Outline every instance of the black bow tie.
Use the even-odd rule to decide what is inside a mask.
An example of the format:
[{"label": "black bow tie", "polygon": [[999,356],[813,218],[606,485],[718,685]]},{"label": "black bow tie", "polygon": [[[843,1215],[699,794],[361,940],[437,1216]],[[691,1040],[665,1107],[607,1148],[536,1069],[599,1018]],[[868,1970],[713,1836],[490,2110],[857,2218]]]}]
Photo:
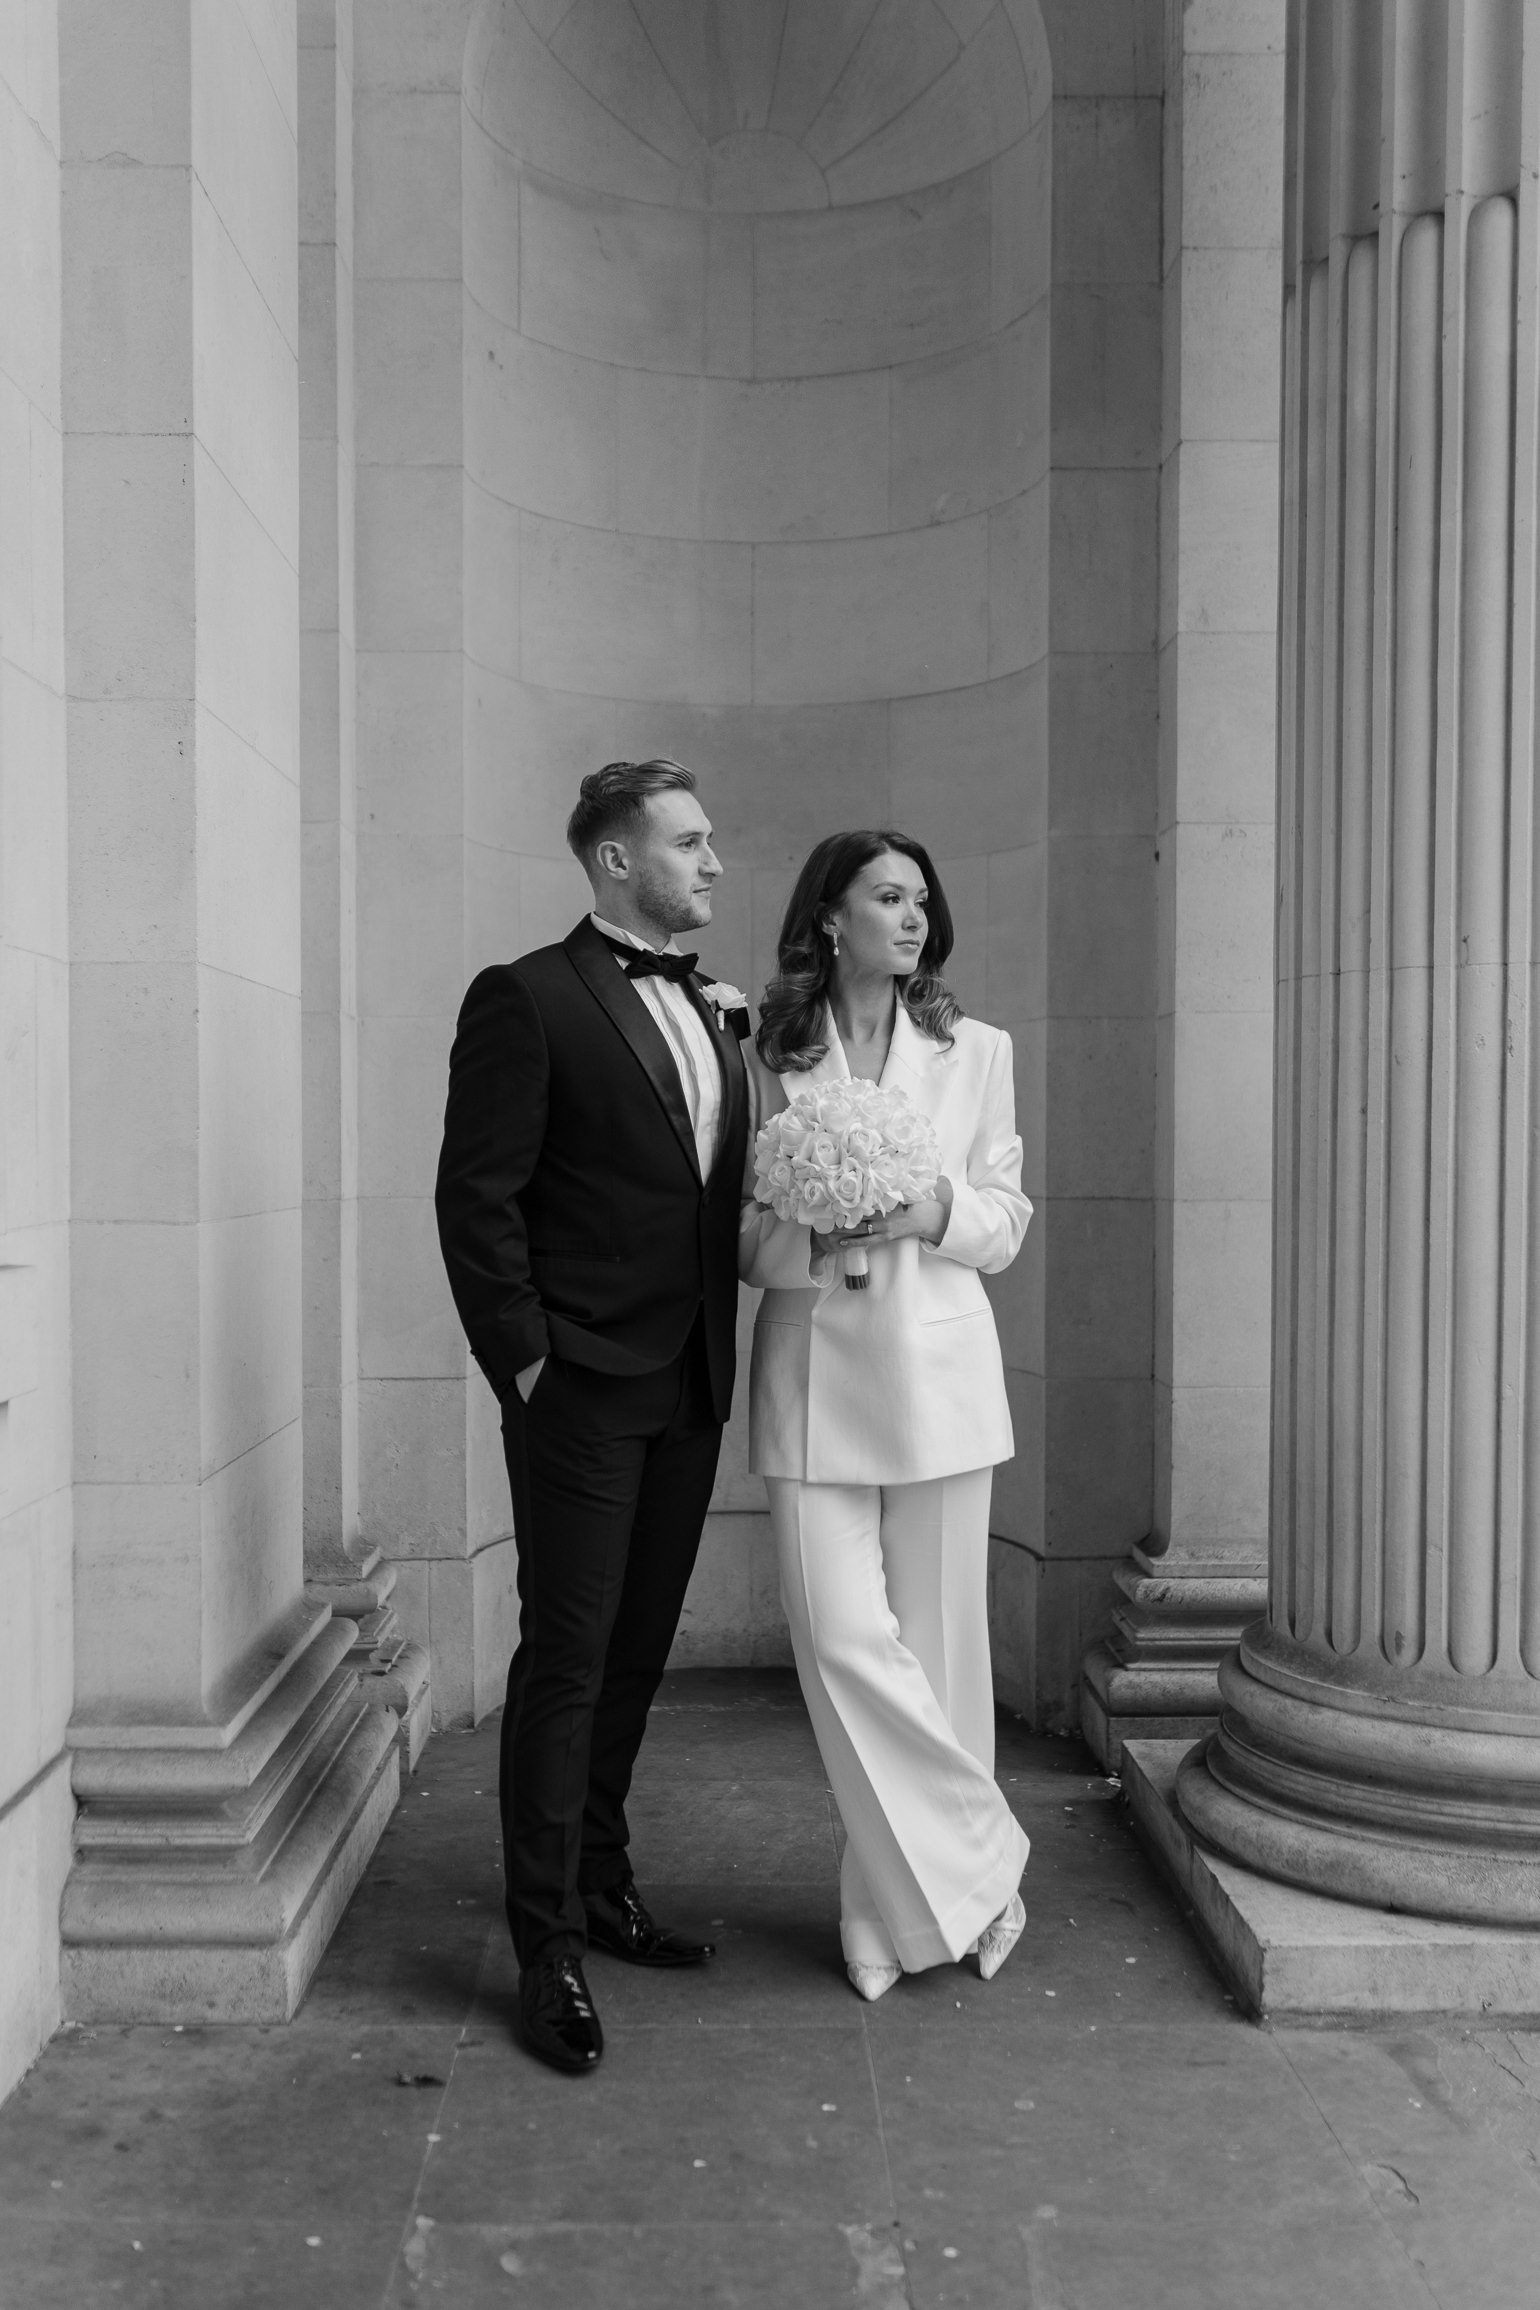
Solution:
[{"label": "black bow tie", "polygon": [[667,954],[648,949],[633,949],[606,938],[605,942],[622,961],[628,977],[633,979],[655,975],[675,983],[685,983],[694,973],[699,959],[697,954]]}]

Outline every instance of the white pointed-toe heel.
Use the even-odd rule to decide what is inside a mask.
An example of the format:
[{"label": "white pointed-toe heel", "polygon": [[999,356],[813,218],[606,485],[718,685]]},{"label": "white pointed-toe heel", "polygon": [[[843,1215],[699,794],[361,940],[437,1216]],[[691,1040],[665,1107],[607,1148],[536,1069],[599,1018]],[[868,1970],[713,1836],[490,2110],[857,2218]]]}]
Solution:
[{"label": "white pointed-toe heel", "polygon": [[899,1964],[864,1963],[848,1962],[847,1975],[852,1985],[865,2001],[875,2001],[887,1992],[900,1977],[902,1969]]},{"label": "white pointed-toe heel", "polygon": [[981,1978],[987,1982],[998,1972],[1018,1940],[1026,1921],[1024,1905],[1018,1892],[1012,1898],[1000,1915],[980,1934],[977,1946],[978,1965]]}]

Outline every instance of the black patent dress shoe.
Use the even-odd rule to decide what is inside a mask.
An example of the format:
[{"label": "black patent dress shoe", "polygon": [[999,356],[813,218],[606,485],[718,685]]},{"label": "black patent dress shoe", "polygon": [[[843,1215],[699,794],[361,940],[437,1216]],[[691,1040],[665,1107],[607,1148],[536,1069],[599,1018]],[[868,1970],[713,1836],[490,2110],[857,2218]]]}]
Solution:
[{"label": "black patent dress shoe", "polygon": [[628,1877],[620,1885],[582,1896],[590,1945],[632,1964],[663,1969],[702,1964],[715,1955],[715,1944],[694,1941],[655,1922],[639,1896],[633,1879]]},{"label": "black patent dress shoe", "polygon": [[573,2074],[596,2067],[603,2052],[602,2030],[578,1960],[570,1955],[536,1960],[522,1969],[519,1982],[520,2035],[526,2050],[552,2067]]}]

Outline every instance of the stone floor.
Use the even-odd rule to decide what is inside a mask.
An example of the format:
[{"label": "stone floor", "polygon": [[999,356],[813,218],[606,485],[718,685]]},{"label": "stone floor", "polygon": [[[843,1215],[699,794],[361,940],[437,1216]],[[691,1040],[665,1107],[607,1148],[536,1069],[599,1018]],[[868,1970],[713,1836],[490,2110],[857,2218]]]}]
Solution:
[{"label": "stone floor", "polygon": [[714,1931],[721,1955],[705,1973],[658,1977],[591,1962],[610,2050],[597,2076],[567,2081],[532,2065],[509,2041],[513,1973],[501,1919],[493,1798],[497,1726],[433,1741],[296,2021],[290,2028],[66,2030],[0,2113],[0,2306],[7,2310],[169,2305],[175,2310],[491,2310],[963,2310],[1510,2310],[1540,2301],[1540,2034],[1500,2028],[1260,2029],[1238,2017],[1132,1839],[1116,1794],[1077,1745],[1001,1724],[1000,1777],[1033,1838],[1026,1935],[993,1985],[962,1966],[906,1981],[873,2008],[847,1990],[838,1957],[835,1823],[794,1683],[784,1675],[672,1677],[655,1713],[632,1815],[638,1875],[663,1915]]}]

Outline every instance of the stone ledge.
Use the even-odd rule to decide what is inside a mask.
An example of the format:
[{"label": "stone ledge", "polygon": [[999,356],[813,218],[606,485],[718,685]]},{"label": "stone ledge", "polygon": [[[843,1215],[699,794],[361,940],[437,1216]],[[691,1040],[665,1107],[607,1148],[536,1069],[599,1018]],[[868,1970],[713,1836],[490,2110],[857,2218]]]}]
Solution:
[{"label": "stone ledge", "polygon": [[1193,1743],[1166,1739],[1124,1741],[1123,1783],[1140,1840],[1182,1900],[1207,1951],[1244,2006],[1258,2019],[1363,2018],[1397,2014],[1532,2019],[1540,2014],[1540,1930],[1459,1924],[1362,1907],[1262,1878],[1223,1858],[1200,1843],[1174,1806],[1177,1771]]},{"label": "stone ledge", "polygon": [[1183,1713],[1112,1714],[1087,1678],[1081,1692],[1081,1730],[1084,1740],[1105,1772],[1116,1774],[1122,1771],[1122,1759],[1129,1741],[1150,1742],[1185,1749],[1213,1729],[1218,1715],[1218,1694],[1215,1686],[1212,1706]]}]

